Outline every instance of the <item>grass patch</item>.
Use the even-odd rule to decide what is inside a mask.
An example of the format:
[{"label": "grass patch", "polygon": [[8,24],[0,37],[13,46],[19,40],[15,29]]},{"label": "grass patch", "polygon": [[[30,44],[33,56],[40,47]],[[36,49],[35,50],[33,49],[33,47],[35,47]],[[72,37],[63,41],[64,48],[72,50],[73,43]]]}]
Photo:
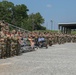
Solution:
[{"label": "grass patch", "polygon": [[34,31],[41,32],[56,32],[57,34],[58,30],[36,30]]}]

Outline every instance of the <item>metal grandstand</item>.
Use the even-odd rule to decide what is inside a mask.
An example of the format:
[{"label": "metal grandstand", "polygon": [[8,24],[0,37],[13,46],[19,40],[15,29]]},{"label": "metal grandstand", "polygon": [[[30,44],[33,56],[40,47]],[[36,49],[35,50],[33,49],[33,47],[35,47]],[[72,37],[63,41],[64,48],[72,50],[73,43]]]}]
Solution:
[{"label": "metal grandstand", "polygon": [[58,29],[63,33],[69,34],[68,33],[70,34],[73,29],[76,29],[76,22],[72,22],[74,23],[59,23],[58,25]]},{"label": "metal grandstand", "polygon": [[19,27],[11,24],[7,24],[10,26],[8,27],[13,27],[13,29],[20,30],[20,31],[29,32],[29,31]]}]

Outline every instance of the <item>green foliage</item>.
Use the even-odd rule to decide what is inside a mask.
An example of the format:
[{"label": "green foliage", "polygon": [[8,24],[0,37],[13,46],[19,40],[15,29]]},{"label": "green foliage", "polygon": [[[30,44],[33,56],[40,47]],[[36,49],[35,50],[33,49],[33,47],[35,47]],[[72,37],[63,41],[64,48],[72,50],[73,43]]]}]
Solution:
[{"label": "green foliage", "polygon": [[33,13],[29,15],[29,22],[31,19],[31,22],[33,30],[45,30],[46,28],[40,25],[44,23],[44,20],[40,13],[39,12],[35,14],[33,14]]},{"label": "green foliage", "polygon": [[58,31],[56,30],[34,30],[37,32],[45,32],[50,33],[48,32],[54,33],[58,33]]},{"label": "green foliage", "polygon": [[76,34],[76,31],[71,31],[71,34]]},{"label": "green foliage", "polygon": [[5,20],[5,21],[10,23],[19,27],[21,27],[28,30],[32,31],[33,30],[45,30],[46,28],[40,25],[44,23],[44,19],[39,12],[35,14],[31,13],[33,14],[28,15],[28,12],[29,10],[26,5],[23,4],[19,5],[15,5],[11,2],[9,2],[5,0],[1,1],[3,2],[0,2],[0,20]]},{"label": "green foliage", "polygon": [[27,17],[28,19],[27,11],[28,11],[27,7],[23,4],[19,5],[14,6],[13,11],[13,22],[12,23],[18,26],[19,27],[20,27],[24,24],[23,21],[24,19],[25,21]]},{"label": "green foliage", "polygon": [[0,19],[2,19],[8,22],[12,21],[11,20],[11,13],[12,15],[11,11],[14,5],[12,2],[2,1],[4,2],[0,2]]}]

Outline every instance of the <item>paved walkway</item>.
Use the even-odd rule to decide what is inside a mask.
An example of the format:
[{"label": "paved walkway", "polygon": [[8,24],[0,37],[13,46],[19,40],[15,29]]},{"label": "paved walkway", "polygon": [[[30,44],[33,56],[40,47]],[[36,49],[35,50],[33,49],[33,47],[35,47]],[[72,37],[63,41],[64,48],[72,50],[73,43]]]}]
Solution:
[{"label": "paved walkway", "polygon": [[39,49],[35,51],[31,52],[29,52],[25,53],[20,56],[17,56],[5,59],[0,59],[0,75],[76,75],[76,43],[67,43],[63,45],[52,45],[54,46],[47,48],[49,49]]}]

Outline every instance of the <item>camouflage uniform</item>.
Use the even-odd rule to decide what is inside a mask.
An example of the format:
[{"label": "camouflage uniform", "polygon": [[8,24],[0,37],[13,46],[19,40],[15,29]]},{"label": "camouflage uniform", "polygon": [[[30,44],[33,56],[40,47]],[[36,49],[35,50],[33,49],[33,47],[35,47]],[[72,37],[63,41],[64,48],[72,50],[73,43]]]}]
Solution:
[{"label": "camouflage uniform", "polygon": [[18,35],[15,34],[14,41],[15,39],[15,45],[16,55],[19,55],[20,53],[21,46],[19,42]]},{"label": "camouflage uniform", "polygon": [[19,47],[20,49],[19,45],[20,47],[18,40],[16,36],[14,35],[13,39],[12,37],[11,40],[11,54],[12,56],[20,54],[19,53]]},{"label": "camouflage uniform", "polygon": [[7,37],[6,40],[6,56],[9,57],[11,56],[11,39]]},{"label": "camouflage uniform", "polygon": [[14,38],[15,37],[11,38],[11,56],[14,56],[15,54],[15,42]]},{"label": "camouflage uniform", "polygon": [[1,36],[0,41],[0,46],[1,54],[1,58],[6,58],[6,47],[5,36]]},{"label": "camouflage uniform", "polygon": [[58,40],[58,44],[61,44],[61,35],[59,35]]},{"label": "camouflage uniform", "polygon": [[52,46],[52,37],[49,37],[49,46]]}]

